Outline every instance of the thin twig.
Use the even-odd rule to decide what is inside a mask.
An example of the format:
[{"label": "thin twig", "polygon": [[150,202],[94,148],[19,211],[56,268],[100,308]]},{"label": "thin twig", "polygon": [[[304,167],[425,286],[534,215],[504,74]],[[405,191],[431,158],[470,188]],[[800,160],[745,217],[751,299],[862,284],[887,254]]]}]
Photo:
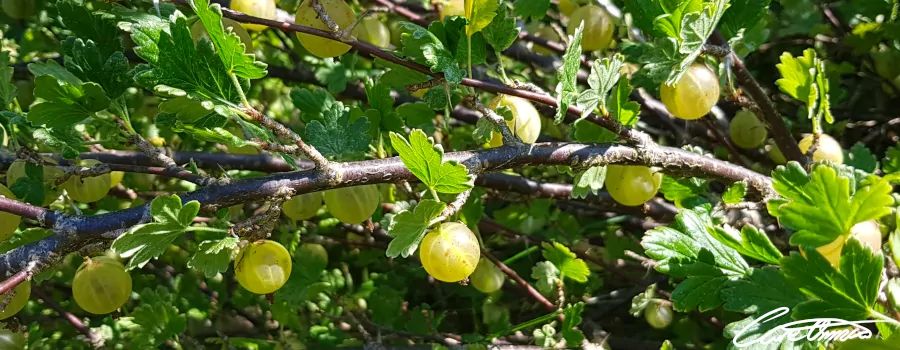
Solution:
[{"label": "thin twig", "polygon": [[76,329],[79,332],[86,336],[88,341],[93,348],[102,348],[104,343],[102,338],[95,333],[76,316],[63,308],[51,298],[47,296],[44,292],[38,289],[32,289],[32,293],[40,299],[44,301],[44,303],[54,310]]}]

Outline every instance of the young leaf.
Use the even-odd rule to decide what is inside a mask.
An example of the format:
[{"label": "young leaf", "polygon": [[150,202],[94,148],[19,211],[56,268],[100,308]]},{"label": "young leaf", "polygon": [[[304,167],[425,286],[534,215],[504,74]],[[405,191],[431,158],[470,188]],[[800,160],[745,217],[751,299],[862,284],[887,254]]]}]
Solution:
[{"label": "young leaf", "polygon": [[656,296],[657,285],[656,283],[652,283],[642,292],[636,295],[632,298],[631,305],[629,312],[633,317],[638,317],[642,314],[644,310]]},{"label": "young leaf", "polygon": [[741,35],[741,31],[755,26],[761,21],[763,21],[769,10],[769,5],[772,0],[731,0],[730,5],[720,21],[718,28],[726,38],[730,38]]},{"label": "young leaf", "polygon": [[202,23],[207,32],[209,37],[216,49],[217,54],[224,66],[226,71],[242,78],[251,79],[263,78],[267,75],[266,64],[256,60],[252,54],[246,53],[244,45],[238,36],[232,31],[226,32],[222,22],[222,13],[220,4],[210,4],[208,0],[191,0],[190,4]]},{"label": "young leaf", "polygon": [[427,199],[421,201],[412,211],[408,210],[404,210],[392,217],[389,229],[389,233],[393,238],[389,244],[385,254],[389,257],[394,258],[398,256],[408,257],[416,251],[432,220],[439,216],[446,206],[444,203],[435,200]]},{"label": "young leaf", "polygon": [[780,58],[781,63],[776,65],[782,77],[775,82],[781,91],[805,104],[807,108],[807,117],[813,120],[814,128],[818,127],[819,117],[825,116],[828,123],[834,122],[829,109],[829,100],[827,79],[825,79],[824,62],[818,58],[814,49],[805,49],[802,56],[796,57],[787,52],[783,53]]},{"label": "young leaf", "polygon": [[454,85],[459,83],[466,74],[459,66],[454,56],[435,35],[428,30],[415,24],[407,22],[401,22],[400,27],[403,32],[401,36],[402,47],[401,52],[404,56],[409,57],[418,62],[426,65],[430,68],[432,72],[443,72],[447,82]]},{"label": "young leaf", "polygon": [[584,335],[577,327],[582,321],[582,314],[584,310],[584,303],[579,301],[578,303],[572,304],[563,309],[564,318],[561,327],[563,338],[566,340],[567,344],[581,344],[584,339]]},{"label": "young leaf", "polygon": [[443,149],[439,144],[435,145],[431,139],[427,137],[423,131],[417,129],[412,131],[408,140],[399,134],[391,132],[390,137],[392,146],[396,150],[404,164],[417,178],[430,188],[438,192],[451,194],[460,193],[473,187],[473,181],[465,166],[456,162],[443,160]]},{"label": "young leaf", "polygon": [[470,37],[479,32],[490,24],[497,12],[497,10],[500,5],[499,0],[464,0],[465,10],[465,16],[467,20],[466,31],[466,35]]},{"label": "young leaf", "polygon": [[553,293],[560,278],[560,271],[552,262],[546,261],[536,263],[532,270],[531,276],[536,282],[534,287],[544,295],[549,295]]},{"label": "young leaf", "polygon": [[79,38],[84,41],[93,41],[100,57],[111,57],[113,53],[123,51],[123,45],[119,30],[116,25],[117,21],[117,17],[98,11],[93,11],[86,5],[77,1],[67,0],[57,1],[55,6],[62,21],[66,29],[70,30],[75,38]]},{"label": "young leaf", "polygon": [[748,224],[743,226],[740,232],[729,226],[719,227],[715,227],[708,232],[719,241],[730,247],[743,255],[762,262],[770,264],[777,265],[779,260],[783,257],[781,253],[774,245],[764,233],[753,226]]},{"label": "young leaf", "polygon": [[850,238],[843,248],[839,268],[835,268],[815,249],[808,247],[800,247],[805,251],[805,256],[795,252],[781,260],[781,264],[788,281],[797,286],[802,293],[813,298],[798,305],[793,311],[793,318],[800,319],[823,317],[831,317],[849,320],[860,320],[868,318],[873,312],[879,291],[881,273],[883,266],[883,256],[879,253],[874,253],[854,238]]},{"label": "young leaf", "polygon": [[61,51],[64,55],[66,69],[83,80],[97,83],[104,89],[110,98],[115,98],[122,95],[131,84],[131,76],[128,72],[130,68],[128,61],[123,52],[116,51],[107,56],[103,56],[101,51],[92,40],[83,41],[82,39],[70,37],[62,43]]},{"label": "young leaf", "polygon": [[666,199],[675,203],[677,207],[689,208],[701,204],[708,202],[704,196],[708,189],[708,181],[694,177],[690,178],[683,178],[677,179],[670,176],[664,176],[661,184],[660,189]]},{"label": "young leaf", "polygon": [[603,186],[605,180],[607,167],[603,166],[594,166],[596,167],[591,167],[576,175],[571,194],[571,198],[586,198],[589,194],[596,195]]},{"label": "young leaf", "polygon": [[368,151],[371,138],[369,131],[369,122],[364,116],[351,121],[349,113],[345,111],[342,103],[336,102],[332,108],[324,112],[322,121],[314,120],[307,125],[305,132],[305,138],[307,142],[321,152],[323,156],[333,159],[355,160],[360,158]]},{"label": "young leaf", "polygon": [[305,123],[309,123],[314,120],[324,120],[324,116],[325,111],[332,110],[336,102],[333,96],[323,89],[319,88],[314,88],[310,89],[304,88],[294,88],[291,92],[290,96],[295,107],[301,111],[300,116]]},{"label": "young leaf", "polygon": [[900,172],[900,142],[887,149],[884,157],[881,162],[882,164],[882,171],[886,174],[890,174]]},{"label": "young leaf", "polygon": [[496,15],[489,25],[482,31],[485,41],[497,52],[503,51],[512,45],[518,36],[520,30],[517,25],[514,17],[509,16],[509,9],[505,6],[499,6]]},{"label": "young leaf", "polygon": [[588,77],[588,83],[590,88],[585,90],[580,93],[577,99],[577,105],[582,111],[581,118],[585,117],[595,110],[598,106],[603,115],[607,115],[607,99],[610,92],[616,84],[621,76],[620,72],[624,64],[624,57],[618,54],[611,57],[595,60],[591,65],[591,71]]},{"label": "young leaf", "polygon": [[545,241],[542,245],[543,250],[542,253],[545,258],[556,266],[560,272],[560,276],[568,278],[580,283],[585,283],[590,273],[588,266],[583,260],[579,258],[565,246],[557,242],[549,243]]},{"label": "young leaf", "polygon": [[641,106],[636,102],[631,100],[630,96],[632,89],[628,80],[620,80],[614,89],[610,93],[606,101],[606,106],[611,117],[616,120],[622,125],[627,127],[631,127],[637,124]]},{"label": "young leaf", "polygon": [[[702,8],[695,12],[691,9],[684,16],[680,25],[678,37],[678,51],[681,55],[680,63],[669,74],[665,84],[671,85],[676,84],[686,70],[697,58],[701,54],[703,47],[713,32],[728,7],[729,0],[713,0],[708,2],[704,1]],[[691,3],[691,1],[686,1],[685,3]]]},{"label": "young leaf", "polygon": [[110,247],[123,257],[130,257],[127,268],[132,269],[141,267],[150,260],[164,254],[171,243],[180,236],[189,228],[200,209],[200,202],[192,201],[183,204],[180,198],[176,195],[158,197],[151,202],[150,213],[153,218],[153,222],[132,227],[128,232],[118,237]]},{"label": "young leaf", "polygon": [[187,316],[179,311],[176,305],[181,304],[177,301],[178,295],[171,293],[160,284],[155,290],[147,288],[140,292],[140,302],[130,314],[133,325],[127,329],[127,333],[134,333],[129,336],[136,348],[157,348],[163,344],[166,339],[170,339],[184,332],[187,326]]},{"label": "young leaf", "polygon": [[570,37],[569,44],[563,56],[563,67],[559,71],[558,75],[559,83],[557,84],[556,91],[559,105],[555,117],[555,123],[559,124],[563,121],[568,112],[568,108],[577,99],[577,73],[579,69],[581,60],[581,43],[584,26],[583,21],[575,31],[574,35]]},{"label": "young leaf", "polygon": [[239,238],[229,236],[221,239],[209,240],[204,241],[199,244],[197,251],[187,263],[187,267],[200,271],[208,278],[212,278],[217,274],[227,271],[229,265],[238,246]]},{"label": "young leaf", "polygon": [[722,196],[722,201],[726,204],[735,204],[739,203],[743,200],[746,195],[747,190],[747,186],[745,182],[740,181],[732,184],[725,191]]},{"label": "young leaf", "polygon": [[773,186],[777,193],[783,197],[784,201],[771,201],[769,212],[778,218],[781,225],[794,231],[790,239],[790,244],[817,247],[833,241],[840,235],[848,234],[851,227],[857,223],[878,218],[889,213],[893,200],[890,195],[892,187],[884,180],[873,176],[860,188],[851,194],[850,179],[838,173],[832,166],[824,164],[816,165],[809,175],[797,162],[791,162],[784,166],[779,166],[773,173]]},{"label": "young leaf", "polygon": [[682,210],[676,215],[675,224],[655,228],[647,232],[641,242],[648,256],[657,261],[657,270],[677,278],[685,278],[671,294],[676,310],[687,311],[695,309],[706,311],[718,307],[722,302],[719,292],[729,283],[749,274],[751,269],[737,251],[716,240],[708,231],[714,227],[708,214],[702,210]]}]

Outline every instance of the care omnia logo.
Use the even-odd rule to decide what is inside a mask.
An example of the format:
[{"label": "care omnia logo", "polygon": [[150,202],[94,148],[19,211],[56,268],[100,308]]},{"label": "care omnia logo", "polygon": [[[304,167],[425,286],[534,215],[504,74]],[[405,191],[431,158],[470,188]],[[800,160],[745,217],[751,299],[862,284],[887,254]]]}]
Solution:
[{"label": "care omnia logo", "polygon": [[781,317],[785,317],[791,310],[787,307],[781,307],[762,315],[738,331],[732,342],[738,348],[748,347],[757,344],[778,344],[785,341],[794,342],[800,342],[804,341],[829,343],[834,342],[841,342],[853,339],[870,339],[873,335],[872,331],[862,325],[888,322],[883,320],[867,320],[851,321],[835,318],[820,318],[800,320],[782,324],[771,329],[762,334],[758,334],[758,329],[768,328],[763,324],[779,322]]}]

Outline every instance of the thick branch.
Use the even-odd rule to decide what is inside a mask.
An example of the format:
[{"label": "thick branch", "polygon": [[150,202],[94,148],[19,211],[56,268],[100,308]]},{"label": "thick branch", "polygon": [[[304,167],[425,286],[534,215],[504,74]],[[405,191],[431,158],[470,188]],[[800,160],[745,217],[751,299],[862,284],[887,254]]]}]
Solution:
[{"label": "thick branch", "polygon": [[[621,146],[551,143],[533,144],[527,151],[517,147],[503,147],[486,150],[445,153],[447,159],[455,160],[466,166],[471,174],[475,174],[530,165],[566,165],[579,167],[608,164],[641,164],[663,168],[667,173],[688,176],[712,177],[726,182],[745,181],[763,197],[772,193],[771,181],[768,177],[726,162],[678,149],[658,146],[643,149],[639,152],[632,148]],[[416,179],[397,157],[393,158],[333,164],[338,182],[316,169],[242,180],[223,185],[212,185],[181,196],[183,201],[197,200],[208,209],[216,209],[250,201],[269,198],[286,189],[294,190],[297,194],[342,187]],[[52,227],[56,234],[44,240],[9,251],[0,257],[0,276],[6,276],[24,269],[27,264],[37,261],[39,269],[56,258],[91,243],[111,241],[130,227],[149,221],[148,205],[89,217],[66,217],[59,214],[5,199],[0,199],[0,210],[27,215],[32,218],[44,217],[43,226]]]}]

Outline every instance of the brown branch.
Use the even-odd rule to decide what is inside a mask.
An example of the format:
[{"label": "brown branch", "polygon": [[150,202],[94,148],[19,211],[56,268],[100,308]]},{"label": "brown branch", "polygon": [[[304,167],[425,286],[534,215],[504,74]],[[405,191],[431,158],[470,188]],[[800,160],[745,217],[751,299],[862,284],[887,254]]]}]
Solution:
[{"label": "brown branch", "polygon": [[93,348],[101,348],[103,345],[103,339],[95,333],[76,316],[73,314],[67,311],[61,306],[39,289],[32,289],[32,293],[40,299],[44,301],[45,304],[49,306],[61,316],[79,332],[86,336],[88,341]]},{"label": "brown branch", "polygon": [[515,271],[510,268],[488,251],[482,251],[482,255],[489,259],[492,262],[505,274],[517,284],[523,291],[549,311],[556,311],[558,307],[551,302],[525,280]]}]

